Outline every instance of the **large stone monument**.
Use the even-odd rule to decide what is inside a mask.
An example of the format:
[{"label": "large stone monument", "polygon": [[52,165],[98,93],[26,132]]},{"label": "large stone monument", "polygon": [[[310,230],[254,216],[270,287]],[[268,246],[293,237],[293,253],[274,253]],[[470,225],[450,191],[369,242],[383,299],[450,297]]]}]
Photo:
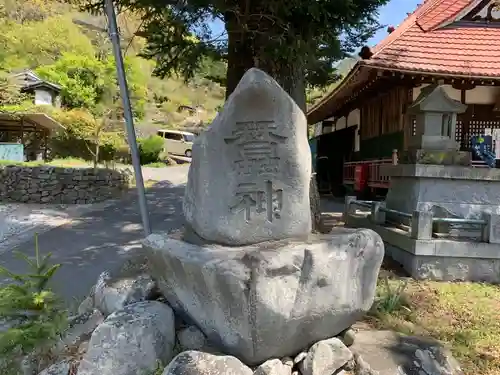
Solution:
[{"label": "large stone monument", "polygon": [[273,79],[260,70],[250,70],[239,84],[207,131],[200,136],[193,146],[193,157],[188,179],[184,204],[184,214],[188,225],[205,240],[230,245],[244,245],[272,239],[278,240],[293,237],[306,237],[311,231],[309,184],[311,173],[311,156],[307,136],[307,122],[304,114],[296,104]]},{"label": "large stone monument", "polygon": [[184,205],[186,229],[177,233],[154,233],[143,242],[152,273],[168,302],[180,315],[200,328],[213,346],[251,365],[259,364],[268,359],[294,355],[320,340],[333,337],[350,327],[372,306],[377,278],[384,252],[383,243],[374,231],[363,229],[339,229],[327,235],[312,235],[309,202],[309,185],[311,174],[311,156],[308,148],[305,116],[290,97],[271,77],[258,69],[251,69],[244,76],[209,129],[195,140]]}]

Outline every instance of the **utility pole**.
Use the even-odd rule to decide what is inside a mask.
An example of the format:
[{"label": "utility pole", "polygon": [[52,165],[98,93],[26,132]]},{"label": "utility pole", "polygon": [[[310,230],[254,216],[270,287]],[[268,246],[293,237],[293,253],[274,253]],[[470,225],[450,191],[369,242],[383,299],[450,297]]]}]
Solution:
[{"label": "utility pole", "polygon": [[139,205],[145,237],[151,234],[151,230],[148,210],[143,178],[142,174],[136,137],[129,95],[120,43],[120,39],[117,25],[116,16],[112,0],[105,0],[105,8],[108,21],[108,30],[110,39],[113,47],[118,79],[123,106],[129,146],[130,148],[136,183]]}]

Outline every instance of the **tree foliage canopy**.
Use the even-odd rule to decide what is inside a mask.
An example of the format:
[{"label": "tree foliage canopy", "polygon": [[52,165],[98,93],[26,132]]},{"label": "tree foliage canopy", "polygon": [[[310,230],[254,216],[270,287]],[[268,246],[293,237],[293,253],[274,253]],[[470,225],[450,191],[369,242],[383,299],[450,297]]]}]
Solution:
[{"label": "tree foliage canopy", "polygon": [[[265,66],[267,71],[281,68],[292,62],[300,67],[310,85],[326,85],[335,80],[333,63],[346,56],[365,43],[380,26],[377,20],[377,9],[388,0],[238,0],[117,0],[119,8],[131,10],[141,15],[143,22],[141,33],[147,40],[144,55],[157,61],[156,74],[166,76],[174,72],[189,78],[201,67],[206,56],[216,59],[230,58],[233,51],[241,58],[250,58],[252,66]],[[74,0],[81,6],[96,11],[102,9],[102,0]],[[212,28],[214,20],[221,20],[225,27],[225,32],[215,36]]]},{"label": "tree foliage canopy", "polygon": [[[114,58],[108,55],[103,61],[94,56],[79,55],[72,53],[64,53],[58,61],[51,65],[40,66],[36,71],[41,77],[51,82],[59,84],[62,88],[61,97],[63,106],[69,109],[84,108],[96,114],[102,114],[103,107],[110,108],[119,106],[119,97]],[[142,117],[145,97],[147,96],[147,75],[143,71],[143,66],[134,58],[127,58],[126,63],[126,71],[136,117]]]},{"label": "tree foliage canopy", "polygon": [[69,52],[83,56],[90,56],[94,55],[94,48],[91,41],[81,32],[80,28],[73,23],[70,17],[64,16],[54,16],[41,21],[30,21],[23,24],[4,19],[0,20],[0,45],[2,45],[3,50],[0,55],[0,65],[5,69],[10,69],[19,67],[28,68],[35,68],[41,65],[50,64],[58,60],[65,52]]}]

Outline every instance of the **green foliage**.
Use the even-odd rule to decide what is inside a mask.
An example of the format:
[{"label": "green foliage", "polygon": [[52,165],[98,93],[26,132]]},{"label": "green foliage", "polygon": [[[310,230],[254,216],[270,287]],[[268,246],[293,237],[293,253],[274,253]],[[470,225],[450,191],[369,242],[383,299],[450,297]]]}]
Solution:
[{"label": "green foliage", "polygon": [[[181,2],[170,0],[119,0],[117,6],[139,13],[144,21],[142,32],[147,41],[144,56],[155,59],[158,63],[155,72],[161,77],[176,73],[191,79],[203,66],[207,57],[215,61],[227,59],[230,73],[236,74],[236,82],[246,69],[256,65],[274,75],[287,71],[296,73],[298,78],[305,78],[311,86],[321,86],[330,84],[338,78],[334,73],[334,62],[346,57],[369,39],[380,26],[377,20],[377,9],[389,0],[333,0],[317,1],[295,0],[255,0],[244,2],[195,0]],[[103,0],[81,0],[77,3],[92,11],[103,11]],[[229,35],[214,35],[210,24],[216,19],[222,21]]]},{"label": "green foliage", "polygon": [[51,138],[51,144],[52,156],[57,158],[78,157],[95,163],[116,160],[120,149],[126,146],[122,132],[114,131],[108,131],[103,120],[95,117],[89,111],[78,109],[67,111],[52,111],[51,115],[66,128],[58,132],[55,136]]},{"label": "green foliage", "polygon": [[7,325],[8,329],[0,332],[0,357],[4,360],[2,374],[17,374],[16,368],[19,364],[20,358],[36,351],[38,355],[51,346],[67,326],[67,314],[63,308],[62,303],[47,285],[61,265],[50,265],[50,253],[42,258],[39,252],[37,235],[35,237],[35,257],[31,258],[21,253],[15,253],[28,264],[29,269],[27,274],[15,274],[4,267],[0,266],[0,274],[9,278],[12,282],[0,287],[0,321]]},{"label": "green foliage", "polygon": [[4,106],[16,106],[20,105],[27,99],[26,95],[21,93],[19,87],[12,79],[7,72],[0,70],[0,112]]},{"label": "green foliage", "polygon": [[55,62],[66,52],[70,52],[76,55],[83,56],[93,56],[94,50],[91,40],[84,35],[78,26],[73,23],[71,17],[65,16],[54,16],[41,21],[33,21],[20,24],[4,19],[0,20],[0,44],[3,50],[0,56],[0,65],[6,69],[19,68],[35,68],[41,65],[51,64]]},{"label": "green foliage", "polygon": [[396,313],[402,310],[409,311],[409,304],[406,297],[405,293],[408,285],[408,281],[402,281],[398,283],[395,287],[391,285],[388,277],[384,278],[383,288],[378,289],[378,294],[374,304],[374,311],[378,314],[391,314]]},{"label": "green foliage", "polygon": [[150,164],[158,162],[160,155],[163,151],[165,147],[163,138],[157,135],[153,135],[146,138],[142,138],[138,139],[139,153],[141,165]]},{"label": "green foliage", "polygon": [[[60,59],[52,65],[42,66],[35,70],[45,80],[59,84],[62,88],[61,96],[63,106],[69,109],[85,108],[95,113],[103,112],[103,108],[114,108],[115,112],[120,112],[121,104],[119,100],[117,79],[114,58],[107,56],[103,61],[94,56],[79,55],[72,53],[63,53]],[[144,113],[144,100],[147,95],[147,77],[144,73],[144,69],[136,57],[125,59],[127,79],[136,117],[142,117]]]},{"label": "green foliage", "polygon": [[36,69],[36,73],[41,77],[51,82],[58,84],[62,87],[61,97],[63,106],[69,109],[80,108],[94,109],[97,103],[102,101],[105,94],[107,94],[107,88],[115,84],[113,77],[115,75],[114,68],[111,61],[100,61],[93,56],[78,55],[71,53],[63,53],[60,59],[52,65],[41,66]]},{"label": "green foliage", "polygon": [[[116,71],[110,42],[107,34],[74,22],[74,20],[100,27],[106,27],[106,18],[86,13],[80,13],[70,6],[51,0],[0,0],[0,111],[13,112],[45,112],[64,125],[69,131],[57,134],[51,141],[51,157],[78,157],[86,160],[113,161],[129,161],[129,150],[124,137],[123,108],[117,82]],[[154,61],[138,57],[137,53],[144,44],[144,40],[138,37],[130,39],[142,22],[140,14],[122,12],[117,19],[123,40],[123,50],[129,90],[138,136],[148,136],[166,124],[170,127],[182,127],[208,123],[214,116],[217,108],[224,100],[224,89],[212,81],[224,82],[226,67],[223,62],[204,57],[201,69],[189,85],[177,78],[162,80],[151,75],[155,65]],[[63,110],[56,110],[47,106],[34,106],[31,97],[21,94],[18,87],[9,79],[10,74],[23,70],[31,67],[41,78],[60,85]],[[198,108],[196,114],[177,111],[181,105]],[[100,144],[97,159],[95,138]]]},{"label": "green foliage", "polygon": [[42,21],[48,17],[51,16],[60,14],[70,9],[68,6],[57,1],[49,0],[0,0],[0,17],[1,17],[20,23],[24,23],[34,21]]}]

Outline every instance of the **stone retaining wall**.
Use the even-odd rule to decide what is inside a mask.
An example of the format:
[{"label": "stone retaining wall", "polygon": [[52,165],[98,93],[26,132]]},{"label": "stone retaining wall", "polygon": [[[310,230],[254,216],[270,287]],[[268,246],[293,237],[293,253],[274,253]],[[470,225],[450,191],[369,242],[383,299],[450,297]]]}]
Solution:
[{"label": "stone retaining wall", "polygon": [[119,196],[128,186],[130,178],[126,173],[109,169],[77,168],[67,168],[47,166],[27,167],[26,166],[0,166],[0,201],[31,203],[51,203],[82,204],[98,202],[111,198]]}]

